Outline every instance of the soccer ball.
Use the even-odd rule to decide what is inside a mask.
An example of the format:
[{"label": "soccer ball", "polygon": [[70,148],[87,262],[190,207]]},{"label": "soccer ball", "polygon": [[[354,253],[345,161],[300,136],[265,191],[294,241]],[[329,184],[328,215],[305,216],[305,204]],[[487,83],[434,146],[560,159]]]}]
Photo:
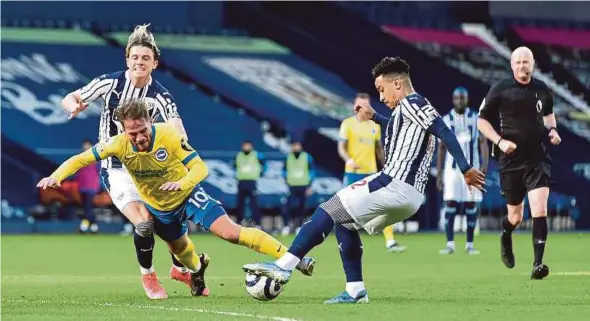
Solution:
[{"label": "soccer ball", "polygon": [[279,283],[274,280],[269,278],[265,276],[257,276],[253,274],[246,273],[245,283],[247,292],[253,297],[258,300],[263,301],[269,301],[274,299],[283,291],[283,286]]}]

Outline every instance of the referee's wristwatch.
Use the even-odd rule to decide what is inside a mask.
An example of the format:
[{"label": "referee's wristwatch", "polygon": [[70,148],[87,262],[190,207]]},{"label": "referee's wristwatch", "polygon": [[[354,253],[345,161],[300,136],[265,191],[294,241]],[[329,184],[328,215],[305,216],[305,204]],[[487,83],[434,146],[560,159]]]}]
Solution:
[{"label": "referee's wristwatch", "polygon": [[557,127],[550,127],[548,130],[549,134],[552,130],[554,130],[558,133],[559,133]]}]

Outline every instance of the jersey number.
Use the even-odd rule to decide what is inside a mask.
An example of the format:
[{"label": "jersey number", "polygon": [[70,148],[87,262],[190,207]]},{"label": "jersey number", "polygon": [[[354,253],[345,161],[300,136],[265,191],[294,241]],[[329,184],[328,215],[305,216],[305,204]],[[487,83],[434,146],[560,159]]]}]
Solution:
[{"label": "jersey number", "polygon": [[361,187],[365,185],[366,185],[367,181],[363,179],[363,180],[358,181],[354,183],[353,183],[350,185],[351,189],[355,189],[355,187]]},{"label": "jersey number", "polygon": [[412,105],[415,109],[417,111],[417,115],[425,124],[429,125],[438,117],[438,113],[434,107],[430,104],[420,107],[416,104],[412,102]]},{"label": "jersey number", "polygon": [[189,198],[189,202],[198,208],[203,210],[207,208],[208,204],[211,199],[207,193],[206,193],[202,187],[199,187],[197,191]]}]

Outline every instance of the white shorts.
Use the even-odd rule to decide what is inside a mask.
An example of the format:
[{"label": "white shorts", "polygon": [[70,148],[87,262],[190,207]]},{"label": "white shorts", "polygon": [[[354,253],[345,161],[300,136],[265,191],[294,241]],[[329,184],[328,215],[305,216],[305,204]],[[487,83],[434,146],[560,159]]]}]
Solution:
[{"label": "white shorts", "polygon": [[128,171],[124,168],[113,168],[105,169],[101,169],[101,174],[103,181],[106,186],[112,201],[119,211],[123,212],[124,207],[131,202],[136,201],[142,202],[138,191]]},{"label": "white shorts", "polygon": [[443,178],[444,185],[443,192],[443,201],[470,202],[482,202],[482,193],[477,189],[473,187],[471,191],[465,182],[463,175],[460,171],[456,170],[445,170]]},{"label": "white shorts", "polygon": [[382,232],[383,229],[388,226],[404,220],[415,214],[424,201],[424,195],[419,192],[411,185],[378,172],[352,184],[341,190],[337,194],[344,208],[354,221],[356,230],[364,229],[370,234],[376,234]]}]

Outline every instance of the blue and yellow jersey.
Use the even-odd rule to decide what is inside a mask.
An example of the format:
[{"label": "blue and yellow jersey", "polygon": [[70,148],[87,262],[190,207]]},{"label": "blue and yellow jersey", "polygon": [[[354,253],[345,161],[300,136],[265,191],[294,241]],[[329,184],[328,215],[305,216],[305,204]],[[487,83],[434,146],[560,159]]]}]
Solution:
[{"label": "blue and yellow jersey", "polygon": [[[121,160],[133,179],[143,201],[153,208],[162,211],[171,211],[183,204],[198,183],[205,179],[208,174],[207,166],[194,149],[186,142],[172,125],[163,123],[152,125],[152,144],[147,152],[138,152],[127,136],[123,133],[112,137],[109,141],[99,143],[92,148],[80,154],[73,156],[61,165],[51,176],[60,182],[88,164],[110,157],[114,156]],[[161,185],[167,182],[179,182],[181,186],[181,191],[163,191],[159,189]]]},{"label": "blue and yellow jersey", "polygon": [[368,121],[362,122],[358,120],[353,116],[346,119],[342,122],[340,127],[339,138],[347,142],[347,147],[346,152],[361,169],[355,170],[346,166],[345,172],[350,173],[369,174],[377,172],[376,148],[376,144],[381,138],[381,129],[379,125],[372,121]]}]

